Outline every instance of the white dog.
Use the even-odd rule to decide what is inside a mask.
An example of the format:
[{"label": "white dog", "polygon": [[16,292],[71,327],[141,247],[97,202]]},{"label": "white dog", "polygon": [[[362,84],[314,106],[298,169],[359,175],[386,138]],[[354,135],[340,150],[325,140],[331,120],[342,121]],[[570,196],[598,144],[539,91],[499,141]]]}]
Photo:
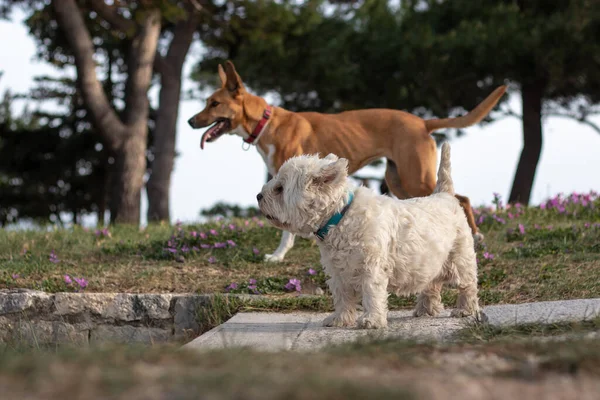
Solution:
[{"label": "white dog", "polygon": [[265,185],[257,197],[260,210],[274,226],[306,237],[317,235],[323,267],[330,278],[328,284],[333,295],[335,312],[324,320],[324,326],[348,327],[357,323],[356,307],[361,298],[364,311],[357,324],[364,328],[382,328],[387,326],[387,302],[388,292],[404,295],[419,293],[414,316],[437,315],[443,308],[440,292],[444,283],[456,285],[459,290],[457,305],[451,316],[479,315],[477,268],[473,238],[463,210],[455,197],[450,171],[450,146],[444,142],[436,189],[431,196],[402,200],[376,194],[366,187],[353,188],[347,179],[347,160],[331,154],[324,158],[304,155],[287,160],[274,178]]}]

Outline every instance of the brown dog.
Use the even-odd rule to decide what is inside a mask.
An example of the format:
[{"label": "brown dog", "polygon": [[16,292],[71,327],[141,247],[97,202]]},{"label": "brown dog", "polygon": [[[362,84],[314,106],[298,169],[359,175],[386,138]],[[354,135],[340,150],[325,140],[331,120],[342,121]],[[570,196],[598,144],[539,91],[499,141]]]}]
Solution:
[{"label": "brown dog", "polygon": [[[392,193],[401,199],[431,195],[436,184],[436,145],[429,133],[444,128],[464,128],[480,122],[497,103],[506,90],[506,86],[498,87],[473,110],[463,117],[426,120],[402,111],[386,109],[372,109],[349,111],[336,114],[324,114],[313,112],[291,112],[282,108],[269,106],[264,99],[247,92],[233,64],[228,60],[224,69],[219,65],[218,71],[222,86],[208,98],[206,108],[187,121],[194,130],[215,124],[202,135],[201,148],[208,142],[212,142],[225,133],[236,134],[242,137],[246,143],[254,143],[263,158],[271,175],[275,175],[283,163],[290,157],[302,154],[333,154],[349,160],[349,175],[382,156],[388,160],[384,179]],[[272,255],[266,255],[268,260],[281,261],[294,242],[294,235],[284,231],[280,245]],[[465,211],[472,233],[480,239],[468,197],[456,195]]]}]

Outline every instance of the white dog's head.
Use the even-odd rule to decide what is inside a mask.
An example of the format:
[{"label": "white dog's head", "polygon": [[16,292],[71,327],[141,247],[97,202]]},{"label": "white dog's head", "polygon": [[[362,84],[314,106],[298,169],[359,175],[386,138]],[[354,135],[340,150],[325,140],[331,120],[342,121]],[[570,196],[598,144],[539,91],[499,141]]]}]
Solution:
[{"label": "white dog's head", "polygon": [[348,160],[330,154],[324,158],[320,158],[316,155],[304,155],[291,158],[284,163],[272,180],[265,184],[257,197],[260,210],[273,225],[281,229],[304,236],[307,236],[319,229],[324,222],[345,205],[348,182],[347,177]]}]

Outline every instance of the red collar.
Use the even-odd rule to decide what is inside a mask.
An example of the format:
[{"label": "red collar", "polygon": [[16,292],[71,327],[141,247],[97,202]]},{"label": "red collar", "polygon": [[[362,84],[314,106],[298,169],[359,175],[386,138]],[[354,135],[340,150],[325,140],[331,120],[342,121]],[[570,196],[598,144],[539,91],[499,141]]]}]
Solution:
[{"label": "red collar", "polygon": [[267,124],[272,115],[273,110],[271,105],[267,105],[262,117],[252,133],[251,133],[247,139],[244,139],[244,142],[251,144],[259,138]]}]

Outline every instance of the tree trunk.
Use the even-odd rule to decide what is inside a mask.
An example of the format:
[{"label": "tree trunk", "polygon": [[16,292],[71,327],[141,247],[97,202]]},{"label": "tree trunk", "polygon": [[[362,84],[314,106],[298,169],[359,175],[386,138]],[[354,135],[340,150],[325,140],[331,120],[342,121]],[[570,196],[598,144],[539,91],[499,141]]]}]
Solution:
[{"label": "tree trunk", "polygon": [[139,224],[140,218],[141,192],[146,166],[147,126],[138,126],[125,133],[122,146],[115,153],[115,160],[110,202],[111,223],[126,223]]},{"label": "tree trunk", "polygon": [[154,159],[152,163],[152,169],[147,183],[148,209],[147,217],[149,222],[170,221],[169,195],[172,171],[174,166],[176,135],[176,126],[179,108],[181,87],[180,72],[176,77],[168,74],[161,74],[161,89],[159,99],[159,108],[157,112],[156,124],[153,148]]},{"label": "tree trunk", "polygon": [[542,148],[542,104],[545,85],[540,82],[529,84],[524,84],[522,88],[522,94],[523,134],[523,147],[518,165],[516,170],[512,188],[508,201],[510,203],[516,203],[529,204],[531,193]]},{"label": "tree trunk", "polygon": [[183,66],[193,39],[198,22],[197,16],[188,9],[189,13],[187,20],[180,21],[176,26],[166,56],[162,57],[157,55],[155,59],[155,69],[161,76],[161,86],[153,146],[154,159],[147,184],[148,208],[148,221],[170,221],[170,209],[169,205],[171,177],[174,164],[176,139],[176,129],[181,93],[181,86]]},{"label": "tree trunk", "polygon": [[[151,82],[154,61],[161,28],[161,15],[159,9],[147,10],[135,15],[144,17],[140,24],[130,25],[136,28],[135,34],[131,40],[127,56],[127,79],[125,93],[125,118],[121,120],[111,105],[96,74],[95,49],[80,9],[75,0],[53,0],[52,4],[57,20],[74,55],[79,86],[86,106],[91,115],[91,119],[115,158],[113,170],[110,200],[111,222],[140,224],[140,199],[146,165],[146,159],[148,108],[147,92]],[[106,3],[99,0],[98,4],[106,6]]]}]

